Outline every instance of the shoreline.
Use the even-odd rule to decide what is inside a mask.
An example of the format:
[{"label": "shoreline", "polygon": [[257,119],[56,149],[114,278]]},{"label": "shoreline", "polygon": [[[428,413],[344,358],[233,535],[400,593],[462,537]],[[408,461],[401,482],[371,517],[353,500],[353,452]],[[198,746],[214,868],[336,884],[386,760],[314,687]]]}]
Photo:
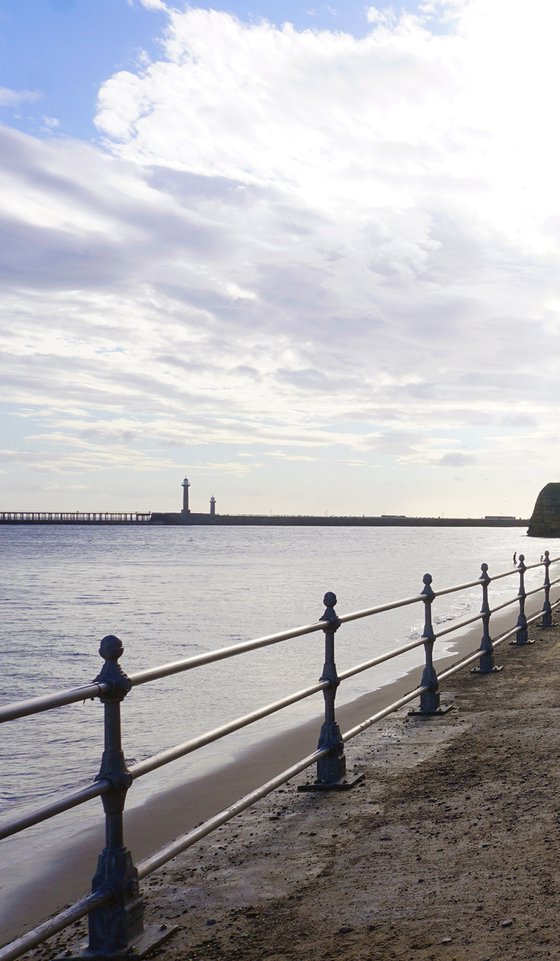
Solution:
[{"label": "shoreline", "polygon": [[[255,746],[242,748],[219,772],[213,771],[168,789],[125,811],[125,841],[136,863],[170,841],[218,812],[315,749],[323,714],[314,719],[272,736]],[[54,845],[48,855],[50,863],[39,867],[31,858],[16,865],[10,872],[10,890],[5,890],[5,882],[0,882],[0,914],[5,940],[11,940],[89,890],[97,859],[104,843],[103,819],[100,811],[98,824],[73,834],[66,843]],[[337,716],[342,732],[387,706],[419,685],[421,672],[416,668],[393,681],[337,707]],[[459,637],[444,638],[436,642],[435,661],[438,673],[479,648],[483,625],[480,620],[465,628]],[[491,619],[492,634],[497,637],[517,621],[517,609],[513,604],[507,610],[498,612]],[[542,598],[528,597],[525,611],[529,617],[541,610]],[[360,738],[355,738],[347,755],[348,767],[353,767],[352,755]],[[451,652],[437,656],[437,643],[449,644]],[[439,693],[445,703],[445,685]],[[498,645],[497,657],[503,656]]]}]

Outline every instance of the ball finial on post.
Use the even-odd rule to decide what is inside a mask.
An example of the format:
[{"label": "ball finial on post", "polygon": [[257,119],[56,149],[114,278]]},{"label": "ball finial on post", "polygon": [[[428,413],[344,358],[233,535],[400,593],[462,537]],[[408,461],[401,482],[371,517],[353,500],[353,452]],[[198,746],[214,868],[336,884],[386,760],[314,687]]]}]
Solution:
[{"label": "ball finial on post", "polygon": [[99,674],[95,679],[97,683],[110,685],[110,689],[106,692],[100,694],[100,698],[103,703],[122,701],[131,689],[132,683],[118,662],[124,651],[124,646],[120,638],[114,635],[107,635],[100,641],[99,653],[105,662]]}]

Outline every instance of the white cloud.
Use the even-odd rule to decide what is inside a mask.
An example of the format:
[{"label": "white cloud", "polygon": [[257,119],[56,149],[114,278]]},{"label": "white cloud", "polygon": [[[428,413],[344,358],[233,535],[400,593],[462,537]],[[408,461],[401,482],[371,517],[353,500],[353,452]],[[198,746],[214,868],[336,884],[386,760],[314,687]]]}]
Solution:
[{"label": "white cloud", "polygon": [[458,451],[449,451],[442,455],[439,462],[442,466],[453,467],[462,467],[471,466],[476,463],[475,457]]},{"label": "white cloud", "polygon": [[[315,465],[328,451],[342,514],[361,507],[345,503],[355,463],[406,472],[406,489],[413,500],[422,469],[487,465],[510,472],[518,430],[527,430],[520,455],[538,452],[558,396],[560,205],[557,177],[560,141],[551,120],[560,72],[553,41],[560,15],[542,0],[528,19],[520,5],[493,0],[424,4],[422,15],[397,17],[372,6],[367,37],[242,22],[218,11],[169,9],[164,59],[109,78],[100,92],[97,120],[104,148],[66,140],[39,141],[1,128],[2,247],[4,399],[26,413],[23,444],[54,469],[54,449],[65,449],[72,470],[124,468],[131,450],[140,469],[169,470],[176,464],[243,474],[248,445],[257,451],[263,483],[275,484],[274,466]],[[528,471],[516,477],[520,500],[531,483]],[[484,514],[495,510],[478,490],[472,494]],[[543,464],[555,462],[547,447]]]},{"label": "white cloud", "polygon": [[24,104],[38,101],[42,96],[41,91],[25,90],[15,90],[3,87],[0,87],[0,107],[18,107]]},{"label": "white cloud", "polygon": [[380,9],[374,6],[370,6],[366,11],[366,16],[369,23],[376,25],[390,26],[395,24],[396,18],[397,20],[395,13],[389,9]]},{"label": "white cloud", "polygon": [[127,0],[128,6],[133,6],[136,4],[148,10],[167,12],[168,11],[168,7],[164,0]]}]

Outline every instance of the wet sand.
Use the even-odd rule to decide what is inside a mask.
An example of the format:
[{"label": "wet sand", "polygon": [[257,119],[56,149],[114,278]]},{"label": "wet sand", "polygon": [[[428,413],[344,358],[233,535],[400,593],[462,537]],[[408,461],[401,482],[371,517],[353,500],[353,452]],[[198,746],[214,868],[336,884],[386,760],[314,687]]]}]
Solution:
[{"label": "wet sand", "polygon": [[[261,883],[262,867],[256,864],[255,836],[265,848],[274,840],[262,835],[271,830],[271,820],[299,819],[305,811],[313,818],[320,806],[322,814],[339,802],[346,818],[355,796],[362,804],[364,787],[345,793],[344,800],[335,803],[333,795],[321,802],[316,795],[306,796],[296,793],[292,783],[278,791],[155,874],[144,883],[148,914],[175,911],[192,913],[191,901],[206,918],[210,876],[193,892],[192,873],[200,858],[212,861],[212,871],[227,882],[225,895],[223,882],[218,885],[220,911],[232,909],[232,892],[245,891],[237,907],[241,909],[251,891],[264,896],[270,881]],[[217,776],[212,774],[161,794],[126,813],[125,838],[136,862],[223,808],[315,749],[321,720],[321,716],[290,733],[279,735],[240,755]],[[74,837],[71,849],[52,849],[48,866],[32,880],[28,865],[20,866],[20,878],[12,874],[2,893],[3,941],[9,940],[88,891],[97,856],[104,844],[101,825]],[[337,718],[343,732],[419,685],[421,672],[416,672],[337,709]],[[351,741],[346,748],[348,768],[370,766],[372,754],[380,758],[379,741],[395,735],[388,733],[402,727],[407,707]],[[301,837],[297,837],[297,856],[292,849],[293,837],[280,838],[280,849],[274,857],[285,858],[287,863],[277,865],[283,876],[289,877],[292,862],[303,860],[306,880],[315,869],[307,862],[316,855],[302,852]],[[482,627],[480,621],[467,630],[451,654],[437,661],[438,672],[479,647]],[[435,734],[431,733],[423,747],[414,737],[402,755],[405,769],[439,746],[438,719]],[[234,867],[214,864],[214,854],[226,844],[238,874],[247,860],[253,862],[245,879],[240,875],[231,890],[228,879]],[[515,623],[518,609],[514,606],[492,617],[492,635],[496,637]],[[442,703],[455,690],[456,682],[454,677],[441,686]],[[463,730],[457,715],[454,721],[445,720],[439,731]],[[189,878],[188,895],[175,898],[171,890],[184,890],[184,871]],[[528,617],[541,606],[542,600],[526,602]],[[191,952],[193,933],[204,923],[200,919],[189,928],[188,941]],[[287,795],[294,810],[275,815],[279,805],[283,807]],[[498,645],[495,656],[498,663],[511,656]],[[530,656],[533,646],[515,650],[516,655]],[[62,933],[54,943],[67,945],[69,935]],[[153,896],[154,892],[163,897],[164,908]],[[310,826],[309,837],[321,835]],[[48,956],[52,946],[37,951]],[[303,774],[297,781],[309,780],[309,774]],[[440,742],[445,745],[449,739],[446,733]],[[471,677],[466,669],[459,676]],[[479,683],[491,682],[490,676]]]}]

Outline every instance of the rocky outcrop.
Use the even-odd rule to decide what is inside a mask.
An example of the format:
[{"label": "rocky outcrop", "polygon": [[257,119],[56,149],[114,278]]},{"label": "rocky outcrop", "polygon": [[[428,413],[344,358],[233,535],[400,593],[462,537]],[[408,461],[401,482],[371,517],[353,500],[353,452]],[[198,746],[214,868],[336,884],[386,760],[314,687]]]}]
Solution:
[{"label": "rocky outcrop", "polygon": [[546,485],[538,495],[527,532],[528,536],[543,537],[560,537],[560,483],[554,482]]}]

